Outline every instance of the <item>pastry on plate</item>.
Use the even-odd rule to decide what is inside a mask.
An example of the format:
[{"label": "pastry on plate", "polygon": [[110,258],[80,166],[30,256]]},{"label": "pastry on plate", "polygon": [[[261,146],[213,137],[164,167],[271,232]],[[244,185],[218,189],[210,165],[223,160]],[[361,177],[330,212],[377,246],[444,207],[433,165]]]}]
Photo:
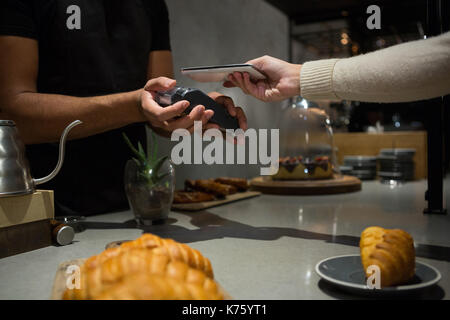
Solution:
[{"label": "pastry on plate", "polygon": [[404,284],[413,278],[415,273],[415,253],[413,239],[407,232],[399,229],[384,229],[380,227],[369,227],[364,230],[361,235],[360,244],[361,260],[367,277],[371,277],[371,273],[367,272],[369,266],[374,265],[378,266],[380,270],[380,281],[382,287],[392,286]]}]

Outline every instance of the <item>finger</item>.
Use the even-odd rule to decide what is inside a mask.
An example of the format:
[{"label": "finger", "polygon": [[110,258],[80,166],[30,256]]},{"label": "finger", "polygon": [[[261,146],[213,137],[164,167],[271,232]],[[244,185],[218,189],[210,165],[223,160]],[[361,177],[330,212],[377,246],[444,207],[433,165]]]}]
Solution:
[{"label": "finger", "polygon": [[237,145],[245,146],[246,139],[245,138],[245,134],[241,132],[238,132],[234,137],[233,142]]},{"label": "finger", "polygon": [[239,127],[244,130],[244,131],[248,129],[247,118],[242,108],[238,107],[236,107],[237,119],[238,119]]},{"label": "finger", "polygon": [[237,87],[230,81],[228,80],[223,83],[223,87],[230,88]]},{"label": "finger", "polygon": [[[202,132],[203,132],[212,126],[210,125],[212,124],[208,124],[208,122],[213,115],[214,113],[214,111],[210,110],[205,110],[205,111],[201,119],[202,123]],[[194,131],[194,126],[192,126],[186,129],[191,133],[195,132]]]},{"label": "finger", "polygon": [[231,144],[235,144],[235,135],[231,134],[227,134],[225,131],[225,134],[223,136],[226,142]]},{"label": "finger", "polygon": [[214,111],[212,110],[205,110],[205,111],[202,118],[202,128],[204,132],[205,128],[208,124],[208,123],[214,114]]},{"label": "finger", "polygon": [[144,87],[144,90],[149,91],[163,91],[168,90],[172,88],[176,85],[176,80],[165,77],[160,77],[149,80]]},{"label": "finger", "polygon": [[205,111],[205,107],[201,105],[198,105],[187,115],[179,119],[173,120],[167,123],[167,130],[172,131],[179,128],[189,128],[194,125],[194,121],[201,121],[204,113]]},{"label": "finger", "polygon": [[211,119],[214,114],[214,111],[209,109],[207,110],[205,110],[204,114],[204,118],[208,121],[204,122],[206,123]]},{"label": "finger", "polygon": [[264,81],[258,81],[257,85],[256,83],[258,95],[261,99],[265,99],[266,95],[266,91],[268,86],[267,85]]},{"label": "finger", "polygon": [[[204,129],[203,136],[211,138],[214,137],[215,140],[217,136],[217,132],[216,130],[219,130],[222,138],[225,139],[226,139],[225,132],[222,130],[220,130],[220,126],[217,124],[209,122],[210,123],[205,124]],[[212,129],[216,129],[213,131],[210,129]]]},{"label": "finger", "polygon": [[190,126],[192,127],[186,128],[188,130],[189,134],[193,134],[194,132],[194,126]]},{"label": "finger", "polygon": [[239,84],[236,80],[234,76],[231,73],[228,78],[231,83],[232,83],[234,87],[238,87],[240,88]]},{"label": "finger", "polygon": [[248,91],[253,95],[257,95],[258,93],[258,89],[255,83],[254,83],[250,80],[250,76],[248,73],[244,73],[243,77],[245,88],[246,86],[247,91]]},{"label": "finger", "polygon": [[243,78],[241,73],[237,72],[234,72],[233,75],[240,88],[241,88],[244,93],[249,94],[249,92],[245,86]]},{"label": "finger", "polygon": [[270,89],[270,85],[264,80],[259,80],[254,84],[255,96],[256,97],[261,100],[265,101],[267,97],[267,93]]},{"label": "finger", "polygon": [[234,117],[236,116],[236,114],[234,102],[230,97],[226,96],[220,96],[216,98],[215,101],[224,106],[225,106],[229,114]]},{"label": "finger", "polygon": [[220,129],[220,126],[218,124],[210,122],[209,122],[205,124],[204,129],[204,130],[213,129]]},{"label": "finger", "polygon": [[182,114],[186,109],[189,105],[189,102],[185,100],[180,101],[172,105],[166,107],[162,107],[152,98],[150,92],[144,91],[142,98],[142,107],[147,117],[153,120],[161,121],[166,121],[171,119]]}]

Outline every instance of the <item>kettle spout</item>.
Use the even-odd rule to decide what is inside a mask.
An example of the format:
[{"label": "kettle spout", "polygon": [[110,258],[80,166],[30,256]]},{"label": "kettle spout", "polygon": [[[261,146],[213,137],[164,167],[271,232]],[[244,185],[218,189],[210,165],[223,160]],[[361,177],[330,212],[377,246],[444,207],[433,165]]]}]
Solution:
[{"label": "kettle spout", "polygon": [[55,168],[49,175],[42,178],[37,179],[33,179],[34,184],[37,185],[47,182],[54,178],[57,175],[61,168],[63,163],[65,152],[65,144],[67,136],[70,130],[74,127],[80,124],[82,124],[82,121],[78,120],[76,120],[68,125],[63,132],[60,139],[59,152],[59,156],[57,164]]}]

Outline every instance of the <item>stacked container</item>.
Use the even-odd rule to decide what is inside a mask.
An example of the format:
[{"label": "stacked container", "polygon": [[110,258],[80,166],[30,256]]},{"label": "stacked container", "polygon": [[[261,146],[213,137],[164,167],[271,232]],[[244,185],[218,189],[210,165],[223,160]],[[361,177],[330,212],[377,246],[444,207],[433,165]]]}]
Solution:
[{"label": "stacked container", "polygon": [[410,181],[414,179],[414,169],[415,169],[413,157],[414,157],[416,150],[414,149],[398,149],[381,149],[378,157],[379,167],[378,176],[382,182],[389,182],[394,181],[399,182],[406,181]]},{"label": "stacked container", "polygon": [[[377,168],[377,157],[373,156],[364,156],[357,155],[353,156],[344,156],[344,168],[351,168],[350,170],[346,171],[351,175],[356,177],[362,180],[372,180],[376,178]],[[341,170],[343,169],[341,166]]]}]

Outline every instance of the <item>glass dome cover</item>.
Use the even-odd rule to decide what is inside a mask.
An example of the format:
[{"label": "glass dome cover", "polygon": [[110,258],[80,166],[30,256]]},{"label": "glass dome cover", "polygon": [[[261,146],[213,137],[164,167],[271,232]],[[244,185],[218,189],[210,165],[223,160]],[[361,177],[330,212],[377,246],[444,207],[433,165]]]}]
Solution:
[{"label": "glass dome cover", "polygon": [[339,173],[336,161],[335,151],[333,139],[333,132],[330,119],[327,113],[315,103],[298,96],[293,104],[283,109],[279,124],[280,132],[280,150],[279,171],[271,178],[279,180],[324,179],[331,179],[335,174]]}]

